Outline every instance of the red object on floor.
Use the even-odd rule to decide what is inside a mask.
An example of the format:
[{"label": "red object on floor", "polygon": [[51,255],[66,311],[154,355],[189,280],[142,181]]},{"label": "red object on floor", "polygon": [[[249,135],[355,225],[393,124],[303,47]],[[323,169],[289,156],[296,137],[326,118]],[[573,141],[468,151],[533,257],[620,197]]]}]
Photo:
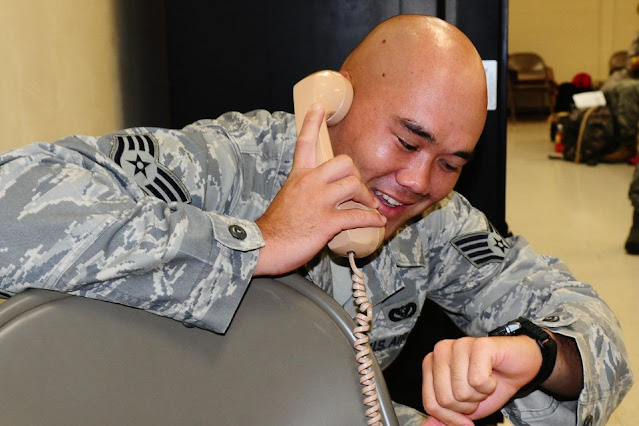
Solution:
[{"label": "red object on floor", "polygon": [[563,143],[564,136],[563,131],[563,126],[560,122],[557,127],[557,130],[555,134],[554,143],[554,149],[555,153],[559,153],[559,154],[563,153],[564,144]]},{"label": "red object on floor", "polygon": [[628,161],[629,163],[633,165],[637,165],[639,162],[639,154],[637,154],[629,160]]}]

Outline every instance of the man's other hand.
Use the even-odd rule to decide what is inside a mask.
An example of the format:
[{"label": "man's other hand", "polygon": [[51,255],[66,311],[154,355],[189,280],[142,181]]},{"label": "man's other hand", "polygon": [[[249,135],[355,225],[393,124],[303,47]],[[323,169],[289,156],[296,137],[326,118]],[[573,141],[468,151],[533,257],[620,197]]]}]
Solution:
[{"label": "man's other hand", "polygon": [[422,397],[425,410],[431,416],[423,425],[473,425],[473,421],[487,416],[502,408],[517,392],[534,378],[541,367],[542,355],[535,341],[527,336],[474,337],[469,337],[453,340],[445,340],[438,342],[433,351],[425,357],[422,365],[423,371]]}]

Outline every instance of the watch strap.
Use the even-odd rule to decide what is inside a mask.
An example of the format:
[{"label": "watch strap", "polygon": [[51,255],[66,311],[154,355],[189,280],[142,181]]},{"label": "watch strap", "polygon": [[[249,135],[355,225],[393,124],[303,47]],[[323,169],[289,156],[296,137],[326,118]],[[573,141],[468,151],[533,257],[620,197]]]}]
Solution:
[{"label": "watch strap", "polygon": [[525,335],[534,339],[540,349],[542,357],[542,363],[539,371],[535,377],[525,386],[518,392],[517,397],[525,395],[537,389],[539,385],[548,379],[552,373],[556,362],[557,350],[556,342],[552,338],[550,334],[527,319],[522,317],[517,318],[517,319],[495,329],[487,334],[490,336],[510,336]]}]

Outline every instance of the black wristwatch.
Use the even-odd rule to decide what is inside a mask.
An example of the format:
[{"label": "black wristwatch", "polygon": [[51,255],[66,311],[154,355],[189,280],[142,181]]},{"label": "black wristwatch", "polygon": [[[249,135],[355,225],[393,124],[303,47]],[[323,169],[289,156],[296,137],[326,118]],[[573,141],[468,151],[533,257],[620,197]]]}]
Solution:
[{"label": "black wristwatch", "polygon": [[555,366],[557,351],[557,347],[556,343],[548,333],[525,318],[520,317],[489,332],[487,336],[511,336],[524,335],[533,338],[539,346],[542,356],[542,364],[538,373],[529,384],[525,386],[517,393],[516,397],[523,396],[537,389],[551,374]]}]

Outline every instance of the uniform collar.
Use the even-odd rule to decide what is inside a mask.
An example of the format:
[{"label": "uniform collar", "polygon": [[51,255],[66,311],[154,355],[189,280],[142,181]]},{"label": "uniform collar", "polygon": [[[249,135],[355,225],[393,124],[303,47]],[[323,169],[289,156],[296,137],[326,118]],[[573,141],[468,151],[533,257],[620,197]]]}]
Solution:
[{"label": "uniform collar", "polygon": [[424,258],[423,242],[422,241],[423,237],[419,231],[420,226],[424,220],[423,216],[421,219],[401,228],[387,244],[391,252],[397,266],[402,267],[422,267],[426,266],[426,262]]},{"label": "uniform collar", "polygon": [[391,247],[392,244],[389,243],[376,253],[369,263],[364,265],[363,270],[368,279],[367,284],[371,291],[372,296],[370,300],[373,305],[379,304],[405,287]]}]

